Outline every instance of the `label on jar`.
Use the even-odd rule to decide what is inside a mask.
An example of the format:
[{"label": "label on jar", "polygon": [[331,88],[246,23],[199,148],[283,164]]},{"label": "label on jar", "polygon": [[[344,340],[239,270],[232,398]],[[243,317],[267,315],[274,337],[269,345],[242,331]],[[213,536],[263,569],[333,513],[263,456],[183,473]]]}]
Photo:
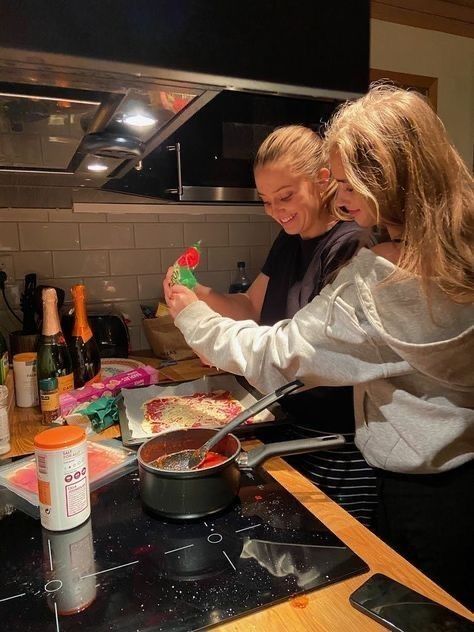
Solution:
[{"label": "label on jar", "polygon": [[58,383],[58,391],[60,394],[74,389],[74,377],[73,373],[71,373],[66,375],[57,377]]},{"label": "label on jar", "polygon": [[58,411],[59,415],[59,395],[58,391],[50,391],[52,392],[44,391],[40,391],[41,409],[44,412],[49,412]]},{"label": "label on jar", "polygon": [[90,505],[87,451],[86,440],[79,444],[58,450],[36,450],[36,457],[41,524],[48,529],[56,531],[71,529],[83,523],[90,516]]}]

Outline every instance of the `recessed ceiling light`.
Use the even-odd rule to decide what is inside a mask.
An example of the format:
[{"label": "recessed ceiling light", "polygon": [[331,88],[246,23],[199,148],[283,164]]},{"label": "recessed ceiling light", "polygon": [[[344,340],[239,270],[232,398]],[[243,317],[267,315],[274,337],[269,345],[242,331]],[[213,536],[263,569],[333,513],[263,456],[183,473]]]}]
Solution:
[{"label": "recessed ceiling light", "polygon": [[108,166],[102,163],[98,162],[94,162],[87,165],[87,169],[94,172],[102,172],[107,170]]},{"label": "recessed ceiling light", "polygon": [[148,115],[136,113],[138,114],[133,114],[123,116],[123,122],[128,125],[134,127],[142,128],[151,126],[156,123],[156,119]]}]

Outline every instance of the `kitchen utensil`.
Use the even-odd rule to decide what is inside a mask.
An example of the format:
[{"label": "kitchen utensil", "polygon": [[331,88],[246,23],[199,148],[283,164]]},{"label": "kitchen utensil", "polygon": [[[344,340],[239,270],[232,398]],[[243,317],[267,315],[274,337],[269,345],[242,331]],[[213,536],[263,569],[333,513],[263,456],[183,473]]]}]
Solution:
[{"label": "kitchen utensil", "polygon": [[270,394],[260,399],[229,422],[199,448],[195,450],[184,450],[161,457],[152,465],[161,469],[172,470],[188,470],[196,469],[204,460],[209,450],[213,447],[225,436],[253,415],[256,414],[286,395],[287,395],[303,385],[302,381],[296,380],[281,387]]},{"label": "kitchen utensil", "polygon": [[233,502],[239,490],[242,469],[252,468],[262,463],[270,457],[323,450],[343,445],[345,441],[343,436],[339,435],[269,444],[254,449],[247,453],[241,451],[241,443],[235,435],[227,434],[215,447],[216,452],[227,457],[225,461],[208,468],[179,471],[166,470],[155,467],[151,464],[162,456],[184,449],[194,450],[202,446],[204,442],[216,434],[216,430],[192,428],[164,433],[149,440],[140,447],[137,454],[140,482],[140,492],[142,503],[149,512],[177,520],[195,519],[220,512]]}]

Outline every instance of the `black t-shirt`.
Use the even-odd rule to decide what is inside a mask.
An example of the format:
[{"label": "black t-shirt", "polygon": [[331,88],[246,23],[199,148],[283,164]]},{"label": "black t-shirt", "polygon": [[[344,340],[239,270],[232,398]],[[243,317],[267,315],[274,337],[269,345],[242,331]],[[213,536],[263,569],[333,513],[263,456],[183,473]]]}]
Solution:
[{"label": "black t-shirt", "polygon": [[[360,247],[371,243],[370,232],[360,228],[355,222],[346,222],[340,221],[327,232],[315,238],[304,240],[298,235],[289,235],[282,230],[277,237],[262,268],[262,273],[269,277],[268,285],[261,311],[260,324],[271,325],[280,320],[291,317],[320,293],[321,289],[337,275],[338,269],[354,256]],[[290,396],[281,401],[282,407],[294,417],[297,424],[309,429],[316,424],[319,430],[330,432],[354,432],[354,420],[352,387],[319,387],[294,396]]]}]

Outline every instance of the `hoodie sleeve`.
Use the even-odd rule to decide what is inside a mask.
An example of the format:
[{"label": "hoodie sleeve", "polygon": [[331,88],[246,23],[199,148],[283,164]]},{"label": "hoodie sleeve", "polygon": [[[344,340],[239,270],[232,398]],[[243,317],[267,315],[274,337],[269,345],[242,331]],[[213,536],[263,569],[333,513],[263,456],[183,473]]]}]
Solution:
[{"label": "hoodie sleeve", "polygon": [[356,297],[354,285],[350,282],[340,283],[344,273],[339,273],[336,287],[329,285],[310,303],[302,309],[290,320],[283,320],[272,326],[259,326],[253,321],[236,321],[220,316],[200,300],[183,309],[176,319],[175,324],[182,332],[187,342],[195,351],[220,368],[233,373],[243,375],[250,383],[263,392],[268,392],[298,377],[308,387],[353,385],[392,375],[405,373],[411,369],[401,358],[391,356],[389,364],[383,359],[377,342],[369,334],[367,325],[359,322],[354,308]]}]

